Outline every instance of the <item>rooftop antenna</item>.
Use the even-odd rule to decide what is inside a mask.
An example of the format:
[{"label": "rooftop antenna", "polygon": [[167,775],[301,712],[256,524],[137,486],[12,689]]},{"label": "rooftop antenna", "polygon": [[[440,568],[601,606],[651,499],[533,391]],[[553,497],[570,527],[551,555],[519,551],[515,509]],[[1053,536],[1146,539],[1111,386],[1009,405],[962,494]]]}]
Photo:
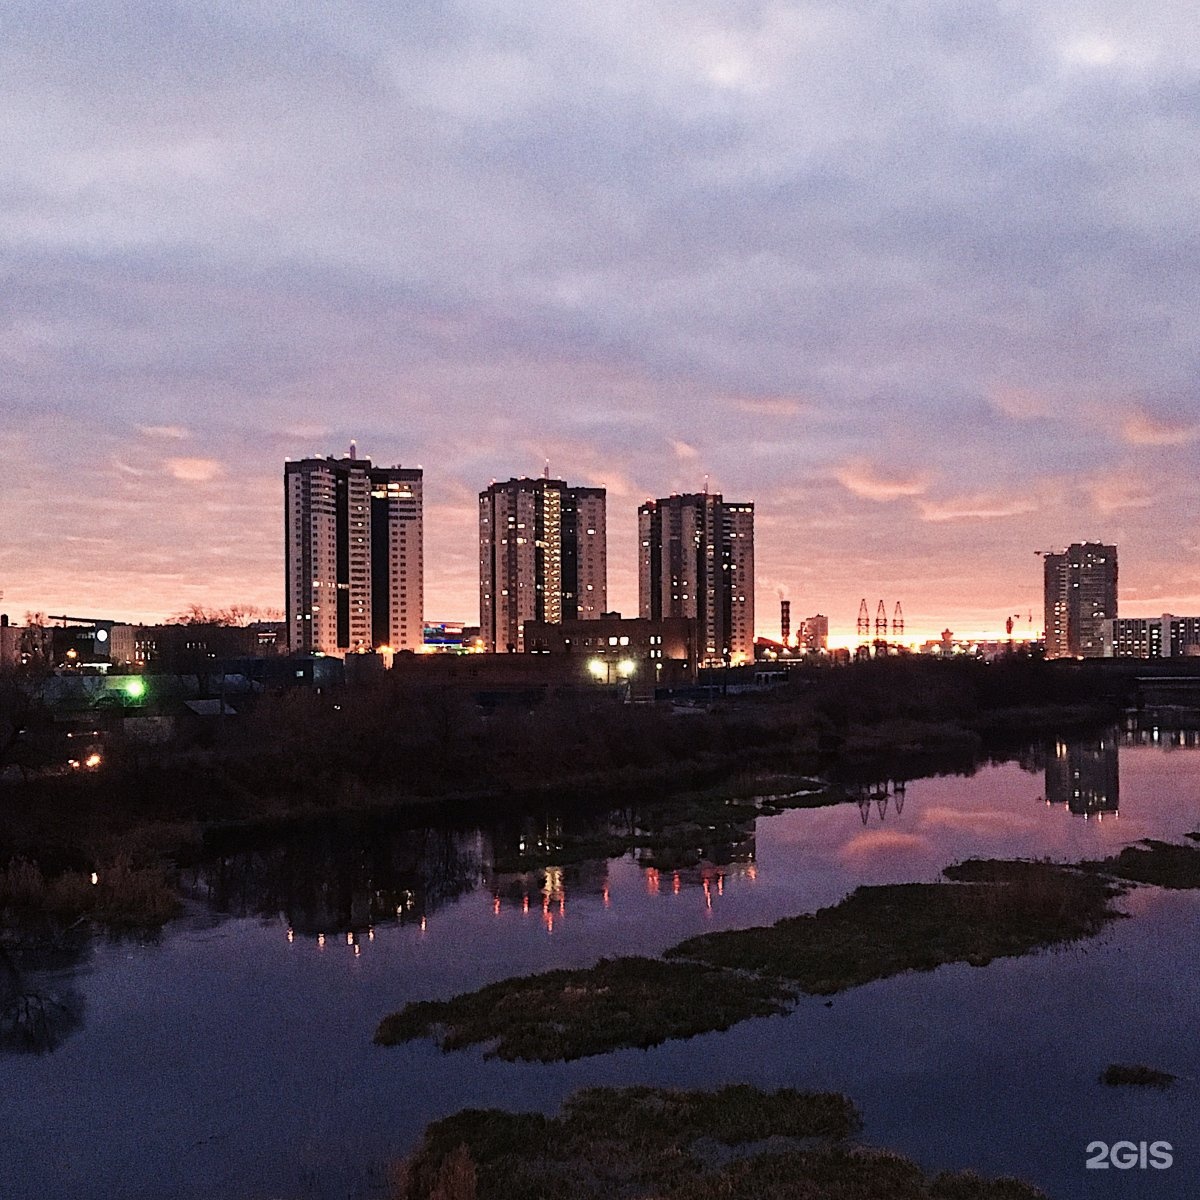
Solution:
[{"label": "rooftop antenna", "polygon": [[356,461],[357,457],[357,452],[356,441],[352,439],[350,443],[349,457],[351,461]]},{"label": "rooftop antenna", "polygon": [[550,478],[550,462],[548,458],[545,460],[543,478],[547,480],[551,479]]},{"label": "rooftop antenna", "polygon": [[704,488],[703,493],[706,497],[709,493],[709,475],[705,473],[704,480]]}]

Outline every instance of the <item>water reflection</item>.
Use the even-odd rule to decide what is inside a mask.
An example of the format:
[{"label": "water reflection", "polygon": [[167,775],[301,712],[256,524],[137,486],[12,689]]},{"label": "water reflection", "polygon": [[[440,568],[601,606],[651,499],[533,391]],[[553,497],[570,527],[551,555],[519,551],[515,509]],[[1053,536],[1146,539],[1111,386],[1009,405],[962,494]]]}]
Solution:
[{"label": "water reflection", "polygon": [[57,1049],[63,1040],[82,1026],[84,1015],[84,999],[74,987],[63,982],[69,968],[77,966],[86,952],[87,939],[74,931],[42,931],[36,938],[28,934],[9,938],[9,946],[0,945],[0,1052],[46,1053]]},{"label": "water reflection", "polygon": [[907,780],[883,780],[875,783],[859,785],[853,797],[858,808],[863,826],[867,825],[873,814],[881,821],[886,819],[890,805],[894,807],[894,811],[897,816],[902,816],[907,795]]},{"label": "water reflection", "polygon": [[290,938],[311,937],[323,948],[326,935],[341,934],[354,947],[357,936],[384,922],[423,922],[429,913],[481,885],[490,850],[484,831],[436,828],[400,829],[383,827],[343,829],[332,822],[313,829],[295,831],[273,842],[226,850],[189,870],[184,880],[187,891],[222,913],[239,916],[285,917]]},{"label": "water reflection", "polygon": [[1048,805],[1065,804],[1070,812],[1089,818],[1094,815],[1103,820],[1104,814],[1115,814],[1119,811],[1120,788],[1118,738],[1112,731],[1096,737],[1069,741],[1058,740],[1045,766],[1045,795]]},{"label": "water reflection", "polygon": [[[568,918],[573,903],[594,901],[603,911],[635,903],[629,885],[646,901],[691,895],[710,914],[731,880],[754,882],[758,875],[758,821],[731,805],[729,818],[706,809],[695,820],[675,809],[551,809],[470,826],[406,828],[357,821],[346,827],[330,822],[249,845],[231,843],[189,873],[190,893],[225,914],[283,919],[288,940],[313,942],[322,950],[334,942],[358,957],[378,926],[413,923],[424,932],[442,908],[477,892],[495,920],[527,917],[553,935]],[[792,814],[789,820],[844,842],[845,814],[857,813],[856,825],[901,823],[919,837],[904,853],[937,857],[932,847],[954,831],[989,840],[997,853],[1038,854],[1038,819],[1026,800],[990,808],[934,801],[935,781],[886,778],[852,788],[849,806]],[[1120,750],[1145,747],[1200,749],[1198,732],[1132,726],[1083,737],[1057,739],[1028,747],[1009,760],[1044,777],[1044,804],[1090,820],[1118,814],[1121,795]]]}]

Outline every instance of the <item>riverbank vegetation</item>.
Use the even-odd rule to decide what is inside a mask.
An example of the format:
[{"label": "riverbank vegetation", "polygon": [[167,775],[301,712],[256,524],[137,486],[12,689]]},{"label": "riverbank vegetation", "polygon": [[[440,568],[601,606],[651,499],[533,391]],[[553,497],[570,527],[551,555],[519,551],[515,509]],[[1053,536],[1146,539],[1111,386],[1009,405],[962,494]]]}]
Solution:
[{"label": "riverbank vegetation", "polygon": [[488,1055],[508,1060],[565,1061],[627,1047],[649,1047],[670,1039],[726,1029],[743,1020],[787,1011],[793,992],[777,980],[739,975],[691,963],[673,963],[642,957],[603,959],[589,969],[558,970],[502,981],[447,1001],[414,1002],[381,1021],[374,1038],[380,1045],[394,1045],[430,1034],[436,1037],[445,1051],[486,1043]]},{"label": "riverbank vegetation", "polygon": [[837,905],[764,927],[700,935],[667,950],[667,958],[683,959],[790,980],[808,994],[824,995],[911,970],[929,970],[955,961],[981,966],[995,958],[1025,954],[1040,948],[1090,937],[1117,914],[1108,904],[1114,888],[1095,877],[1046,864],[969,862],[945,871],[950,880],[976,880],[955,885],[914,883],[859,888]]},{"label": "riverbank vegetation", "polygon": [[740,1020],[786,1011],[798,994],[827,995],[910,970],[929,970],[955,961],[977,965],[1092,936],[1119,913],[1108,903],[1120,890],[1102,877],[1050,864],[977,860],[947,869],[948,882],[861,887],[839,904],[763,927],[701,935],[667,950],[662,959],[612,958],[586,969],[550,972],[503,981],[448,1000],[414,1002],[380,1022],[375,1041],[390,1045],[432,1035],[446,1051],[480,1043],[499,1058],[552,1061],[608,1052],[619,1047],[649,1047],[668,1039],[725,1029]]},{"label": "riverbank vegetation", "polygon": [[181,904],[164,871],[154,867],[136,868],[124,857],[93,873],[66,870],[48,878],[37,864],[16,858],[0,869],[0,928],[21,928],[47,921],[60,925],[90,920],[109,928],[151,928],[160,926],[177,912]]},{"label": "riverbank vegetation", "polygon": [[715,1196],[730,1200],[1036,1200],[1043,1194],[1013,1179],[987,1180],[968,1172],[930,1177],[905,1158],[845,1142],[862,1126],[858,1112],[844,1095],[787,1090],[764,1092],[742,1084],[711,1091],[677,1091],[647,1087],[586,1089],[567,1099],[559,1116],[470,1109],[430,1125],[415,1153],[395,1171],[391,1200],[536,1200],[567,1194],[577,1200],[695,1200]]},{"label": "riverbank vegetation", "polygon": [[168,855],[189,852],[199,834],[215,828],[308,819],[320,813],[412,811],[414,820],[428,819],[427,805],[444,812],[524,812],[542,805],[640,805],[676,797],[735,796],[756,779],[816,776],[844,783],[972,769],[992,751],[1072,722],[1104,720],[1116,711],[1110,699],[1093,696],[1094,681],[1060,665],[1019,657],[989,663],[909,657],[795,671],[788,685],[752,695],[719,697],[705,707],[621,705],[606,694],[573,693],[486,707],[467,689],[411,686],[389,678],[324,693],[299,690],[240,698],[236,716],[206,724],[180,723],[171,736],[146,742],[117,722],[107,733],[99,769],[0,783],[0,862],[17,855],[38,859],[46,870],[88,867],[102,848],[153,829]]},{"label": "riverbank vegetation", "polygon": [[[1192,889],[1200,887],[1200,846],[1170,843],[1152,839],[1147,839],[1139,843],[1123,848],[1118,855],[1089,865],[1094,869],[1125,880],[1175,889]],[[1194,842],[1196,835],[1188,835]]]},{"label": "riverbank vegetation", "polygon": [[1117,1087],[1122,1086],[1149,1087],[1164,1090],[1176,1081],[1177,1077],[1167,1072],[1141,1064],[1110,1064],[1101,1075],[1100,1081],[1107,1086]]}]

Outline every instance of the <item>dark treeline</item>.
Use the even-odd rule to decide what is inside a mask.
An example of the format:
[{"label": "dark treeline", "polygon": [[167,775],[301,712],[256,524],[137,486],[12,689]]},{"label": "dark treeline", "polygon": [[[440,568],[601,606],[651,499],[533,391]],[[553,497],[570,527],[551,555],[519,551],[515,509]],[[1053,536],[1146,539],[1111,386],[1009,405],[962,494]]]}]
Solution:
[{"label": "dark treeline", "polygon": [[719,699],[704,709],[621,705],[606,693],[551,696],[539,701],[484,709],[462,690],[406,688],[387,676],[371,684],[317,694],[303,690],[261,696],[235,715],[177,727],[173,737],[151,747],[115,734],[106,745],[104,769],[85,776],[45,777],[0,786],[0,854],[46,854],[86,844],[92,851],[107,839],[153,825],[267,821],[344,808],[387,808],[419,802],[519,809],[522,804],[593,799],[606,804],[683,792],[756,786],[765,778],[802,774],[911,777],[939,769],[970,769],[999,738],[1026,738],[1070,721],[1112,715],[1119,697],[1098,697],[1092,673],[1015,656],[995,663],[896,658],[797,673],[788,685],[766,692]]}]

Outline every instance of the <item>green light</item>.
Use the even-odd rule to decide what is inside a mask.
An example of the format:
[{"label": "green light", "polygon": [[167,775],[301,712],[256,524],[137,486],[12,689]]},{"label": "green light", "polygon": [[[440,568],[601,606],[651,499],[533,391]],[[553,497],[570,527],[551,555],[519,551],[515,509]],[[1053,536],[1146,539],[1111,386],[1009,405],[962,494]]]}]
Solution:
[{"label": "green light", "polygon": [[132,699],[139,699],[143,697],[146,690],[146,686],[143,680],[137,678],[133,678],[128,680],[123,684],[123,688],[127,696]]}]

